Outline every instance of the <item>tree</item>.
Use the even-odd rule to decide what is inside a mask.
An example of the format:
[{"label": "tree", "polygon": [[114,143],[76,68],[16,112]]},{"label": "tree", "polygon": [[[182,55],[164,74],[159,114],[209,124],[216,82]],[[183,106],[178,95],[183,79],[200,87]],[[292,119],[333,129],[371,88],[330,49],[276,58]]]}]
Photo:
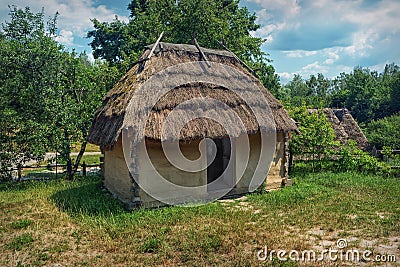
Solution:
[{"label": "tree", "polygon": [[394,149],[400,149],[400,135],[399,137],[400,129],[400,113],[382,119],[370,122],[367,126],[365,133],[371,145],[381,149],[385,146]]},{"label": "tree", "polygon": [[301,106],[304,101],[307,106],[311,106],[312,101],[313,97],[313,92],[312,90],[307,84],[304,80],[301,75],[297,74],[295,74],[292,80],[285,86],[290,93],[289,105],[292,106]]},{"label": "tree", "polygon": [[289,109],[289,114],[295,121],[299,123],[299,127],[300,135],[294,135],[290,145],[291,154],[295,156],[302,155],[308,159],[321,161],[323,159],[329,160],[329,157],[327,157],[338,144],[335,140],[335,136],[334,131],[327,119],[326,115],[324,113],[322,109],[314,112],[309,112],[303,102],[303,105]]},{"label": "tree", "polygon": [[389,96],[389,87],[382,82],[382,77],[375,71],[371,71],[367,68],[356,67],[352,73],[348,74],[340,74],[342,75],[335,80],[335,89],[332,96],[331,106],[336,107],[345,107],[349,109],[357,121],[361,123],[367,123],[372,120],[386,116],[390,113],[388,108]]},{"label": "tree", "polygon": [[[110,68],[105,64],[99,63],[93,64],[89,62],[86,55],[67,52],[64,47],[55,41],[56,24],[57,14],[44,23],[44,11],[36,14],[32,13],[28,7],[21,9],[13,6],[10,10],[11,21],[2,25],[3,32],[0,39],[1,46],[0,55],[0,97],[1,101],[0,112],[0,137],[1,141],[0,152],[1,169],[7,169],[11,166],[20,165],[31,159],[40,159],[46,151],[58,151],[67,163],[68,167],[68,178],[72,179],[84,150],[87,133],[92,117],[104,94],[115,81],[118,76],[115,68]],[[74,142],[83,142],[82,150],[76,162],[72,162],[70,155],[71,147]]]},{"label": "tree", "polygon": [[390,91],[390,99],[387,104],[388,104],[389,108],[389,114],[386,114],[386,116],[400,112],[400,70],[399,66],[398,66],[393,63],[392,64],[388,64],[385,66],[384,73],[381,75],[384,86],[388,87]]},{"label": "tree", "polygon": [[48,128],[46,123],[50,118],[46,108],[48,93],[54,89],[54,80],[57,76],[58,67],[57,63],[59,47],[50,37],[55,31],[53,22],[55,18],[49,20],[46,27],[44,21],[44,11],[36,14],[32,13],[29,8],[21,9],[10,7],[10,13],[11,21],[2,25],[3,32],[1,40],[0,63],[0,87],[1,99],[0,114],[2,127],[0,135],[2,140],[0,150],[0,158],[2,170],[6,169],[11,165],[20,165],[30,159],[40,159],[45,152]]},{"label": "tree", "polygon": [[239,1],[235,0],[146,0],[132,0],[128,7],[131,12],[129,23],[122,22],[117,17],[113,22],[107,23],[93,19],[94,30],[88,32],[87,37],[93,38],[91,44],[95,58],[105,59],[112,64],[120,65],[121,72],[125,72],[132,62],[135,62],[143,51],[145,46],[154,43],[161,32],[167,32],[163,40],[167,42],[178,43],[191,43],[194,37],[198,40],[199,44],[204,47],[222,49],[216,40],[220,41],[258,72],[265,86],[272,91],[277,91],[279,86],[279,79],[265,54],[261,49],[264,40],[250,35],[260,27],[256,22],[256,15],[250,13],[246,7],[239,7]]},{"label": "tree", "polygon": [[[58,110],[54,115],[53,125],[49,125],[53,131],[51,138],[50,148],[60,153],[61,157],[66,161],[68,179],[72,179],[78,168],[81,159],[86,148],[88,132],[95,112],[101,102],[102,98],[110,87],[115,83],[118,76],[118,71],[114,68],[109,68],[105,65],[98,62],[95,64],[90,63],[86,55],[87,54],[64,53],[64,58],[62,62],[63,69],[60,73],[59,89],[53,92],[52,103],[52,107],[53,111]],[[71,159],[71,147],[76,143],[81,143],[81,148],[75,162]]]}]

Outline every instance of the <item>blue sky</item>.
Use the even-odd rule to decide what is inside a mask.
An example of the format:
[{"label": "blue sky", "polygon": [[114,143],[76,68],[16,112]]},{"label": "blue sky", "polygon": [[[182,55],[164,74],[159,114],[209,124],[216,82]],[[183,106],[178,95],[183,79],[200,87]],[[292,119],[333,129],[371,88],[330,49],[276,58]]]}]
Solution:
[{"label": "blue sky", "polygon": [[[283,83],[287,82],[296,74],[300,74],[307,79],[311,74],[321,73],[330,78],[335,77],[342,72],[349,72],[356,66],[363,66],[381,72],[385,64],[393,62],[400,65],[400,0],[256,0],[242,0],[241,5],[256,13],[261,28],[252,35],[268,39],[263,46],[263,50],[270,54],[273,64]],[[89,44],[90,40],[84,38],[86,32],[92,28],[91,18],[96,18],[102,21],[111,21],[117,14],[121,19],[128,20],[129,12],[127,6],[130,0],[0,0],[0,18],[2,22],[8,18],[8,6],[13,4],[20,7],[29,6],[36,12],[40,11],[43,6],[47,15],[53,15],[57,10],[60,14],[58,21],[60,35],[57,39],[69,48],[74,48],[78,51],[86,50],[89,55],[91,51]]]}]

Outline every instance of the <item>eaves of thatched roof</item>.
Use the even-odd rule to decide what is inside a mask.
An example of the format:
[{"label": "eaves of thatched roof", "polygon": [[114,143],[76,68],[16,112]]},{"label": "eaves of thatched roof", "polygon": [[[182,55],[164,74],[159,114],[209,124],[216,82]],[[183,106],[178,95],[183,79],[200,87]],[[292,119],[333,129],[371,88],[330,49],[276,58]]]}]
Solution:
[{"label": "eaves of thatched roof", "polygon": [[[216,63],[225,65],[245,75],[263,95],[269,107],[264,107],[265,103],[255,96],[250,88],[239,88],[247,98],[246,102],[229,88],[230,79],[223,73],[212,73],[225,81],[226,86],[205,81],[199,82],[182,83],[170,90],[164,95],[151,108],[145,129],[145,137],[161,141],[162,126],[169,114],[179,106],[178,110],[183,117],[195,109],[213,109],[206,103],[183,107],[178,105],[183,102],[194,98],[215,99],[222,102],[232,110],[234,110],[245,126],[247,133],[256,133],[259,129],[259,125],[249,106],[256,106],[272,114],[275,124],[276,130],[286,132],[293,131],[298,132],[297,126],[284,109],[279,101],[253,76],[238,61],[233,53],[226,51],[201,48],[209,63]],[[203,59],[198,49],[192,45],[181,45],[165,43],[159,43],[150,59],[146,60],[150,52],[151,46],[145,51],[136,65],[128,71],[124,77],[113,87],[104,98],[102,106],[97,111],[89,133],[88,141],[98,145],[105,149],[113,147],[124,127],[135,126],[137,119],[134,115],[143,114],[135,109],[131,115],[130,103],[137,90],[152,77],[171,67],[181,64],[197,62]],[[179,140],[192,140],[206,137],[215,138],[226,136],[226,130],[213,120],[205,118],[199,118],[190,121],[181,131],[179,135]],[[183,71],[190,75],[192,70],[188,68]],[[162,81],[154,86],[164,86]],[[164,81],[168,82],[168,76],[164,76]],[[139,110],[148,108],[138,106]],[[142,103],[147,103],[144,98]],[[266,117],[271,116],[266,113]]]}]

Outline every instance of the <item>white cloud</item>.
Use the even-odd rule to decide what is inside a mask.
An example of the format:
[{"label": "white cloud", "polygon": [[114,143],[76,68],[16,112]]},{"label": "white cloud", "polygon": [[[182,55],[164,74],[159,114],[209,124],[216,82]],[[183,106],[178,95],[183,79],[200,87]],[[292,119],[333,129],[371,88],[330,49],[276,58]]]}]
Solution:
[{"label": "white cloud", "polygon": [[[23,8],[28,5],[34,13],[41,12],[42,7],[44,7],[46,17],[53,16],[57,12],[59,12],[58,23],[58,27],[60,30],[60,36],[57,38],[65,44],[72,45],[73,37],[85,37],[88,30],[92,29],[92,24],[91,19],[95,18],[101,21],[112,21],[115,17],[115,12],[103,5],[95,6],[95,0],[37,0],[33,1],[21,0],[13,0],[9,5],[15,5],[20,8]],[[0,6],[0,19],[3,21],[9,19],[8,15],[9,11],[7,4]],[[120,17],[118,18],[127,21],[128,17]]]},{"label": "white cloud", "polygon": [[283,73],[276,73],[279,75],[281,83],[284,84],[288,83],[293,77],[295,73],[281,72]]},{"label": "white cloud", "polygon": [[298,1],[294,0],[282,0],[278,1],[274,0],[247,0],[248,2],[252,2],[257,4],[259,5],[266,10],[275,12],[282,16],[292,16],[296,14],[300,11],[300,6],[298,5]]},{"label": "white cloud", "polygon": [[308,57],[314,55],[315,55],[319,52],[317,51],[312,51],[298,50],[295,50],[291,51],[284,51],[287,57],[294,58],[299,58]]},{"label": "white cloud", "polygon": [[304,0],[300,1],[284,0],[280,1],[266,0],[244,0],[246,2],[258,5],[257,17],[261,27],[254,35],[268,40],[268,45],[264,48],[270,50],[275,56],[274,60],[276,69],[280,74],[283,80],[296,73],[306,78],[311,74],[322,73],[330,78],[335,77],[340,73],[352,71],[355,66],[363,66],[373,69],[377,66],[382,69],[385,64],[394,62],[400,65],[400,29],[399,25],[400,9],[400,0],[382,0],[378,1],[360,0],[349,1],[337,0]]},{"label": "white cloud", "polygon": [[90,53],[87,55],[90,62],[94,63],[95,61],[95,57],[94,59],[93,53]]},{"label": "white cloud", "polygon": [[62,29],[60,32],[59,37],[58,35],[55,39],[62,44],[67,45],[73,45],[74,38],[73,33],[74,32]]},{"label": "white cloud", "polygon": [[280,77],[286,79],[290,79],[292,78],[294,74],[286,72],[282,72],[284,73],[277,73]]},{"label": "white cloud", "polygon": [[308,76],[311,74],[315,74],[320,73],[324,74],[328,73],[328,68],[324,65],[320,64],[320,62],[318,61],[316,61],[312,63],[307,65],[301,69],[300,74],[304,75],[304,77]]},{"label": "white cloud", "polygon": [[[329,65],[330,65],[338,61],[340,57],[339,56],[336,52],[331,51],[327,51],[327,57],[328,57],[324,62],[324,64]],[[331,50],[330,48],[329,50]]]}]

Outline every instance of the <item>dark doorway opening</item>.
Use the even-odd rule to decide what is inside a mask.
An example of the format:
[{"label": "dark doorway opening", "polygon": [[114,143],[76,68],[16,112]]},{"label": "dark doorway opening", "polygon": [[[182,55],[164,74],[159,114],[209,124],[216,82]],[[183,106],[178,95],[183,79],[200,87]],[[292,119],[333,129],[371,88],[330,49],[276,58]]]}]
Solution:
[{"label": "dark doorway opening", "polygon": [[[211,140],[215,143],[215,146],[207,142],[207,162],[208,166],[207,171],[207,190],[212,191],[223,190],[229,188],[233,188],[235,184],[235,155],[234,146],[229,138],[220,138]],[[215,150],[216,155],[213,161],[210,155],[213,155]]]}]

